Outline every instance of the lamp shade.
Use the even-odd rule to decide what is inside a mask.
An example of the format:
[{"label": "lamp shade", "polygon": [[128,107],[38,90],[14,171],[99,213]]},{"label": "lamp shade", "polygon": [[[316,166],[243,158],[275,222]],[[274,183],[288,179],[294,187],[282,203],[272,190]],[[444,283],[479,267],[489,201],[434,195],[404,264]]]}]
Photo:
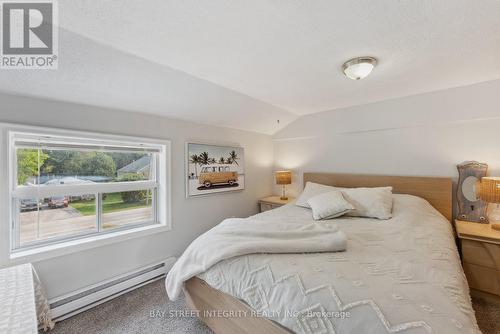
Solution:
[{"label": "lamp shade", "polygon": [[286,185],[291,184],[291,171],[277,171],[276,173],[275,171],[276,180],[276,184],[281,185]]},{"label": "lamp shade", "polygon": [[500,203],[500,177],[482,177],[481,182],[479,196],[483,201],[491,203]]}]

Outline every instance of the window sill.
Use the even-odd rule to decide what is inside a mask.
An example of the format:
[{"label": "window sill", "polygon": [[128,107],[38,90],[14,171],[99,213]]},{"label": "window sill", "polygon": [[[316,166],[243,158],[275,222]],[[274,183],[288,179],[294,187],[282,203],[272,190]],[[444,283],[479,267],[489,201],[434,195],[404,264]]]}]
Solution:
[{"label": "window sill", "polygon": [[20,262],[30,262],[43,260],[70,254],[127,240],[146,236],[171,230],[170,226],[157,224],[155,225],[151,225],[99,235],[87,237],[80,239],[74,240],[38,247],[37,248],[12,252],[10,256],[10,261],[12,264]]}]

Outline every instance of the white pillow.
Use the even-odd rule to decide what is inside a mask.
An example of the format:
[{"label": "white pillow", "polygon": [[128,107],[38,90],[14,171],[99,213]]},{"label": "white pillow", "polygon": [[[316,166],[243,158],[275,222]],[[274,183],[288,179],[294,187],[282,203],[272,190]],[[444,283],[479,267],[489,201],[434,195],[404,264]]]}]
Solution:
[{"label": "white pillow", "polygon": [[355,207],[347,201],[344,198],[341,191],[333,191],[314,196],[307,201],[312,210],[314,220],[330,219],[338,217],[344,215],[350,211],[355,209]]},{"label": "white pillow", "polygon": [[338,190],[342,191],[344,198],[354,206],[355,210],[348,212],[347,215],[349,216],[368,217],[382,219],[390,219],[392,216],[392,187],[360,188],[341,188],[323,185],[311,182],[307,182],[303,191],[296,201],[296,205],[307,208],[311,208],[307,201],[315,196],[325,193]]},{"label": "white pillow", "polygon": [[366,217],[382,219],[390,219],[392,216],[392,208],[393,204],[392,193],[392,187],[380,187],[376,188],[336,188],[342,191],[344,198],[355,207],[355,209],[347,213],[346,216]]},{"label": "white pillow", "polygon": [[307,182],[305,188],[297,199],[295,203],[298,207],[299,206],[307,208],[310,208],[310,205],[306,202],[310,199],[315,196],[325,193],[338,190],[334,187],[324,185],[311,182]]}]

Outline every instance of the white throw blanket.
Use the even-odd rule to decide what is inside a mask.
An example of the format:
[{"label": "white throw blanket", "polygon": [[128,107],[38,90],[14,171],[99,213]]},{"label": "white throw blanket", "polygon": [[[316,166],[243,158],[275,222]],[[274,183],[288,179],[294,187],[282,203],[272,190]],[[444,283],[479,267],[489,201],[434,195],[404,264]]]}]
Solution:
[{"label": "white throw blanket", "polygon": [[305,253],[342,251],[346,249],[346,235],[335,225],[318,223],[294,224],[266,222],[248,219],[232,218],[224,221],[193,241],[169,272],[166,279],[166,289],[171,300],[177,299],[182,289],[183,283],[196,275],[204,272],[214,265],[223,260],[242,255],[257,253]]}]

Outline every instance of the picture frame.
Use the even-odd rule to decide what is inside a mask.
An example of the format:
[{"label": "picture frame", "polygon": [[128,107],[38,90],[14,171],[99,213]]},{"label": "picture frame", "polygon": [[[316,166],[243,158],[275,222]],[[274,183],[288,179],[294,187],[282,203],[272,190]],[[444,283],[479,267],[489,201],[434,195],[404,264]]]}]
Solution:
[{"label": "picture frame", "polygon": [[231,192],[244,190],[245,186],[245,173],[244,150],[242,146],[194,142],[186,142],[185,157],[185,173],[186,195],[187,198],[219,193]]}]

